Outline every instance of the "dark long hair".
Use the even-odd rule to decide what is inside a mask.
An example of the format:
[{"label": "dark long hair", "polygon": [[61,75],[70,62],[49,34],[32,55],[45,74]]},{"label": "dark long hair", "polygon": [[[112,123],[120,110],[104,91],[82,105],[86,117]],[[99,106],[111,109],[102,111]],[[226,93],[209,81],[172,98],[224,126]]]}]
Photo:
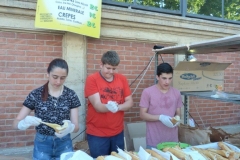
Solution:
[{"label": "dark long hair", "polygon": [[[60,58],[55,58],[57,59],[52,60],[49,65],[47,69],[47,73],[50,74],[50,72],[54,71],[52,70],[55,69],[57,67],[59,68],[66,69],[68,75],[68,65],[66,61]],[[48,82],[45,84],[44,85],[43,89],[42,94],[41,96],[43,101],[46,101],[48,97],[48,83],[50,82]]]}]

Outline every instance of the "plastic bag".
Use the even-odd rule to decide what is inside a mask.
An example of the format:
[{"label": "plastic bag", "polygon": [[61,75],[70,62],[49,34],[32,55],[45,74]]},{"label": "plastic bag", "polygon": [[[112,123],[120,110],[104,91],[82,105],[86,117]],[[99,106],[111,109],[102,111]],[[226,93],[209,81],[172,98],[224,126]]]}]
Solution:
[{"label": "plastic bag", "polygon": [[221,85],[215,85],[215,90],[213,90],[213,95],[211,95],[211,97],[216,98],[223,98],[228,99],[228,95],[224,92],[223,91],[223,86]]},{"label": "plastic bag", "polygon": [[207,129],[200,129],[197,127],[191,127],[187,125],[180,124],[179,128],[178,129],[178,134],[179,140],[180,142],[189,144],[193,146],[196,145],[211,143],[210,140],[210,134],[212,133],[211,130]]},{"label": "plastic bag", "polygon": [[75,152],[68,152],[61,154],[60,159],[61,160],[79,160],[79,156],[80,157],[85,160],[93,160],[93,158],[86,153],[80,150],[79,150]]},{"label": "plastic bag", "polygon": [[195,123],[193,119],[191,118],[189,118],[189,126],[191,127],[195,127]]}]

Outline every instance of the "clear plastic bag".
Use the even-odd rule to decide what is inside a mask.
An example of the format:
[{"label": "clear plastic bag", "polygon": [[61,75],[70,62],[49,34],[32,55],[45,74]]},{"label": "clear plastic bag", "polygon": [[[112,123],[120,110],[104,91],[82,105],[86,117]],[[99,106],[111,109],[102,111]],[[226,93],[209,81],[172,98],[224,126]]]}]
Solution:
[{"label": "clear plastic bag", "polygon": [[223,91],[223,86],[221,85],[216,85],[215,88],[215,90],[213,90],[213,95],[210,96],[213,98],[221,98],[228,99],[228,95],[224,92]]}]

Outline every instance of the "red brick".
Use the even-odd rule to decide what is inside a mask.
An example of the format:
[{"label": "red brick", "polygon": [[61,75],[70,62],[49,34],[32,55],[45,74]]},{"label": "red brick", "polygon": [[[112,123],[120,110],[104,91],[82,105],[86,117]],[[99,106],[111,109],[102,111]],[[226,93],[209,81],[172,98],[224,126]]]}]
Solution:
[{"label": "red brick", "polygon": [[18,39],[8,38],[7,41],[7,43],[14,45],[15,44],[27,44],[27,40],[23,39]]},{"label": "red brick", "polygon": [[[11,79],[0,79],[0,83],[3,84],[15,84],[15,80]],[[4,94],[6,93],[2,93],[0,94]],[[1,77],[1,73],[0,75]]]},{"label": "red brick", "polygon": [[7,67],[25,67],[25,62],[7,62]]},{"label": "red brick", "polygon": [[[0,137],[0,141],[1,143],[8,142],[13,142],[15,139],[15,137],[10,137],[6,136],[4,137]],[[0,126],[0,128],[1,128],[1,127]]]},{"label": "red brick", "polygon": [[39,86],[30,85],[26,85],[26,90],[33,90],[39,87]]},{"label": "red brick", "polygon": [[45,85],[43,84],[47,83],[47,80],[45,79],[41,80],[34,80],[34,84]]},{"label": "red brick", "polygon": [[26,67],[40,67],[41,69],[41,67],[45,68],[45,67],[44,63],[38,63],[26,62],[25,66],[26,64]]},{"label": "red brick", "polygon": [[55,49],[52,51],[62,51],[62,47],[58,47],[54,46],[53,48]]},{"label": "red brick", "polygon": [[26,79],[30,79],[28,78],[32,79],[30,78],[34,79],[38,78],[41,79],[39,78],[44,78],[44,75],[42,74],[36,74],[32,73],[34,74],[26,74]]},{"label": "red brick", "polygon": [[[15,106],[15,102],[0,102],[0,106],[3,107],[11,107]],[[0,116],[1,118],[1,114]]]},{"label": "red brick", "polygon": [[54,40],[57,41],[62,41],[63,39],[63,35],[54,35]]},{"label": "red brick", "polygon": [[36,37],[36,39],[45,40],[43,41],[50,40],[54,40],[54,36],[49,34],[37,34]]},{"label": "red brick", "polygon": [[6,85],[4,86],[5,90],[24,90],[25,88],[25,86],[21,85]]},{"label": "red brick", "polygon": [[53,51],[53,46],[36,46],[36,51]]},{"label": "red brick", "polygon": [[16,79],[16,84],[34,84],[34,80],[22,79]]},{"label": "red brick", "polygon": [[[5,111],[5,113],[18,113],[19,111],[19,109],[17,108],[6,108]],[[10,124],[9,122],[8,125],[11,125],[12,123],[12,119]]]},{"label": "red brick", "polygon": [[27,73],[32,73],[37,72],[38,68],[28,68],[24,67],[26,68],[14,68],[15,72],[20,73],[26,74]]},{"label": "red brick", "polygon": [[117,41],[115,40],[102,40],[102,44],[105,45],[114,45],[114,47],[117,43]]},{"label": "red brick", "polygon": [[6,39],[7,38],[4,38],[0,37],[0,42],[1,44],[5,44],[7,42]]},{"label": "red brick", "polygon": [[20,141],[20,142],[23,141],[33,141],[33,136],[25,135],[27,136],[18,136],[15,138],[17,142]]},{"label": "red brick", "polygon": [[[26,142],[26,146],[33,146],[34,145],[34,141],[32,140],[33,141]],[[34,138],[35,137],[31,138],[34,139]]]},{"label": "red brick", "polygon": [[34,51],[35,51],[37,47],[36,46],[24,45],[16,45],[16,49],[18,50],[31,51],[29,50]]},{"label": "red brick", "polygon": [[11,38],[15,38],[16,34],[13,32],[0,32],[0,37]]},{"label": "red brick", "polygon": [[60,52],[45,52],[45,56],[58,57],[59,57],[63,54]]},{"label": "red brick", "polygon": [[19,147],[23,147],[26,146],[26,142],[17,142],[13,143],[14,142],[10,143],[6,143],[6,147],[5,148]]},{"label": "red brick", "polygon": [[[25,97],[21,96],[10,96],[6,97],[6,102],[9,102],[7,101],[12,102],[14,101],[15,102],[19,101],[17,102],[22,101],[20,102],[24,101]],[[5,109],[5,113],[7,110],[8,109]],[[17,112],[13,112],[11,113],[15,113]]]},{"label": "red brick", "polygon": [[98,39],[92,38],[87,38],[87,43],[90,44],[90,43],[95,44],[102,44],[102,41]]},{"label": "red brick", "polygon": [[117,41],[117,45],[122,46],[131,46],[131,42],[123,41]]},{"label": "red brick", "polygon": [[20,90],[20,91],[15,92],[15,95],[22,95],[20,96],[24,95],[24,96],[29,94],[29,93],[28,89],[26,92],[25,90],[23,91]]},{"label": "red brick", "polygon": [[44,52],[42,51],[26,51],[26,56],[44,56]]},{"label": "red brick", "polygon": [[25,75],[23,74],[7,74],[7,78],[25,78]]},{"label": "red brick", "polygon": [[96,49],[100,49],[109,50],[111,49],[111,46],[101,45],[96,44]]},{"label": "red brick", "polygon": [[110,50],[114,50],[118,52],[119,51],[124,51],[125,49],[125,47],[123,46],[110,46]]},{"label": "red brick", "polygon": [[4,49],[0,49],[0,55],[6,55],[7,51]]},{"label": "red brick", "polygon": [[5,137],[6,136],[5,132],[0,132],[0,137]]},{"label": "red brick", "polygon": [[45,44],[43,40],[27,40],[27,44],[30,45],[44,45]]},{"label": "red brick", "polygon": [[35,34],[25,33],[17,33],[16,36],[16,38],[23,39],[35,39],[36,37],[36,35]]},{"label": "red brick", "polygon": [[17,55],[21,56],[25,56],[26,52],[25,51],[15,50],[7,50],[7,55],[12,55],[16,56]]},{"label": "red brick", "polygon": [[95,49],[95,44],[89,44],[91,43],[87,44],[87,48]]},{"label": "red brick", "polygon": [[62,48],[62,42],[60,41],[46,41],[46,45],[53,46],[61,46]]},{"label": "red brick", "polygon": [[35,62],[35,59],[37,58],[33,57],[19,56],[17,56],[16,59],[18,61],[24,61],[25,63],[25,67],[28,67],[27,63],[28,64],[32,62]]},{"label": "red brick", "polygon": [[36,57],[36,61],[39,62],[51,62],[53,59],[53,57]]},{"label": "red brick", "polygon": [[15,49],[16,47],[11,44],[0,44],[0,48],[3,49]]}]

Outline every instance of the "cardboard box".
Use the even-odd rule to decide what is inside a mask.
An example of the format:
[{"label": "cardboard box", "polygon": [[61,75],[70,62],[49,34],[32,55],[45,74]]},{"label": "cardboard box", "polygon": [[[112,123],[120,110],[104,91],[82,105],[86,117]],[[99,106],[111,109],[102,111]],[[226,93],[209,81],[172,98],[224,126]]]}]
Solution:
[{"label": "cardboard box", "polygon": [[215,89],[215,85],[223,85],[224,83],[224,70],[232,63],[226,63],[206,62],[202,62],[198,61],[194,62],[181,61],[183,62],[179,62],[177,66],[175,67],[173,75],[173,87],[174,87],[181,91],[208,91],[213,90]]},{"label": "cardboard box", "polygon": [[137,152],[139,151],[139,147],[142,146],[145,150],[146,146],[146,122],[138,122],[134,123],[128,123],[127,125],[129,133],[131,139],[133,139],[134,150]]}]

